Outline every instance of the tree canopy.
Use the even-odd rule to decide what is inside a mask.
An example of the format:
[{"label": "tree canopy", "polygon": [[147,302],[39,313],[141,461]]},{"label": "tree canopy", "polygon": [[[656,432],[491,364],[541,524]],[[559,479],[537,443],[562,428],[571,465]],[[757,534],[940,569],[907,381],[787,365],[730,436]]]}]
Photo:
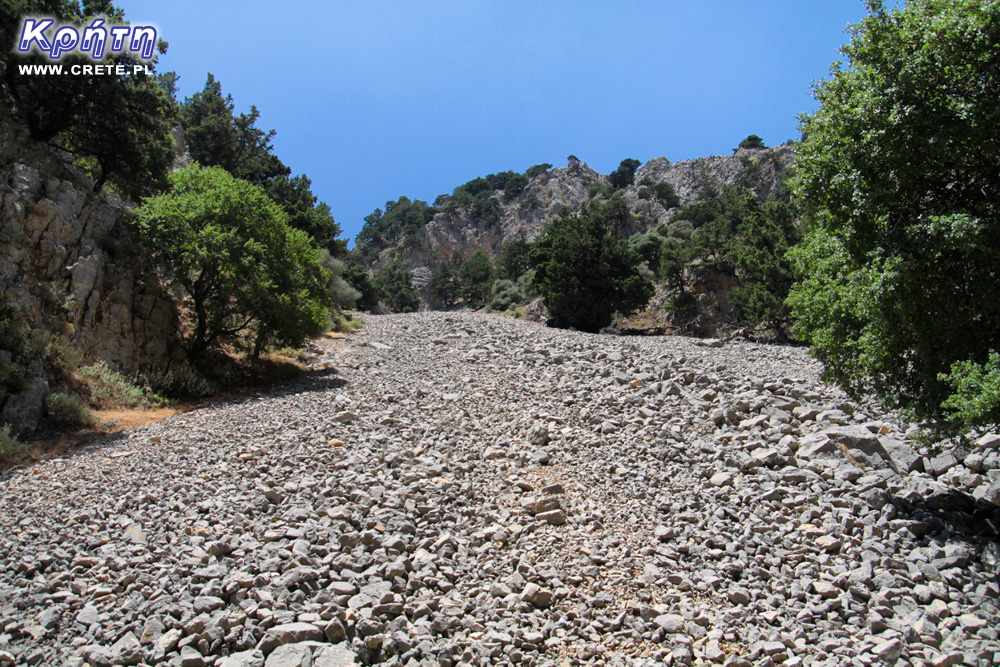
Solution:
[{"label": "tree canopy", "polygon": [[[835,64],[830,77],[815,88],[820,108],[802,121],[803,141],[798,151],[796,191],[814,226],[803,248],[794,254],[802,279],[789,298],[799,331],[825,365],[827,375],[855,396],[873,392],[887,404],[942,423],[958,418],[967,425],[998,423],[999,398],[974,402],[978,385],[986,393],[1000,345],[1000,176],[997,166],[1000,137],[1000,3],[971,0],[911,0],[902,9],[886,10],[880,2],[869,2],[870,14],[852,29],[852,42],[843,49],[849,65]],[[958,405],[979,406],[963,414]]]},{"label": "tree canopy", "polygon": [[256,186],[233,177],[220,167],[203,168],[196,164],[170,174],[171,191],[147,199],[135,210],[134,228],[153,260],[165,269],[169,278],[183,286],[190,298],[193,321],[187,343],[189,353],[196,358],[215,345],[252,335],[255,353],[271,342],[299,346],[305,337],[317,333],[326,325],[332,300],[328,288],[329,272],[322,268],[320,250],[314,247],[305,233],[288,227],[286,214]]},{"label": "tree canopy", "polygon": [[[99,15],[119,22],[124,20],[124,13],[107,0],[81,3],[52,0],[7,0],[0,4],[0,42],[6,45],[0,54],[3,65],[2,102],[12,109],[14,119],[26,126],[33,140],[46,142],[70,155],[92,174],[95,192],[109,182],[122,194],[135,198],[162,189],[173,158],[170,128],[173,121],[173,104],[156,77],[132,73],[129,66],[125,75],[77,76],[69,72],[74,65],[95,64],[87,56],[69,53],[61,60],[65,73],[44,75],[24,73],[18,65],[48,63],[41,54],[20,54],[12,49],[22,16],[47,15],[65,22],[81,24]],[[140,62],[133,54],[108,51],[101,64],[132,66]],[[155,72],[156,58],[145,63]],[[165,52],[167,44],[159,41],[159,53]]]},{"label": "tree canopy", "polygon": [[638,273],[641,258],[622,241],[616,239],[613,222],[606,218],[601,207],[585,207],[579,216],[564,216],[552,221],[530,251],[530,261],[535,270],[534,283],[544,298],[545,304],[557,325],[595,332],[610,325],[616,312],[626,314],[646,305],[653,294],[652,284]]}]

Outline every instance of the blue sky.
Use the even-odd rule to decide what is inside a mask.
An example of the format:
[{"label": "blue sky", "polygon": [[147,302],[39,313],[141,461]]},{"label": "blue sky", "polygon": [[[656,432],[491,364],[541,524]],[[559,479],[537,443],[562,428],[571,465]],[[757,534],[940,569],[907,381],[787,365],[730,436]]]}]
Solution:
[{"label": "blue sky", "polygon": [[826,75],[848,37],[844,30],[865,15],[863,0],[536,1],[516,0],[388,0],[303,2],[118,0],[131,22],[156,24],[171,48],[160,60],[160,71],[176,70],[182,99],[201,89],[211,71],[242,112],[254,103],[261,112],[259,127],[276,130],[275,153],[296,173],[307,173],[319,198],[329,204],[346,237],[354,238],[370,211],[401,195],[428,201],[475,177],[545,162],[564,167],[570,153],[606,174],[624,158],[681,160],[730,152],[747,134],[758,134],[771,146],[799,136],[797,115],[817,108],[809,86]]}]

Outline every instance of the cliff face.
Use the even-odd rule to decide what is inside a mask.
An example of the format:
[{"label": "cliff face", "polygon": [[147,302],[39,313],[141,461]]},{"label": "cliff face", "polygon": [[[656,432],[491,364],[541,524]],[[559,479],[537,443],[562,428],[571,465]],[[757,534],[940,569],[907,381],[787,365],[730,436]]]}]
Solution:
[{"label": "cliff face", "polygon": [[[419,285],[435,266],[451,256],[457,248],[466,258],[480,248],[495,260],[504,241],[519,237],[532,241],[542,232],[547,222],[559,216],[564,207],[576,214],[587,199],[591,184],[595,182],[607,183],[607,176],[598,173],[584,163],[572,161],[566,168],[554,168],[531,179],[527,187],[508,201],[499,190],[492,195],[502,212],[498,223],[486,224],[463,209],[453,212],[440,212],[414,235],[382,250],[367,268],[378,271],[395,259],[414,273],[415,282]],[[654,158],[637,170],[634,183],[623,192],[633,215],[633,225],[620,231],[624,236],[652,230],[668,221],[675,209],[668,210],[654,199],[640,199],[641,182],[648,179],[654,183],[667,182],[673,186],[683,206],[699,201],[712,191],[741,182],[750,187],[762,198],[774,189],[793,159],[793,150],[788,144],[772,149],[741,149],[732,155],[708,157],[673,163],[665,158]]]},{"label": "cliff face", "polygon": [[128,209],[117,197],[93,193],[89,179],[69,167],[47,147],[31,142],[24,130],[0,116],[0,290],[7,301],[20,311],[29,326],[66,335],[86,358],[106,360],[126,373],[168,366],[168,361],[183,359],[178,337],[178,320],[173,299],[136,256],[123,221]]}]

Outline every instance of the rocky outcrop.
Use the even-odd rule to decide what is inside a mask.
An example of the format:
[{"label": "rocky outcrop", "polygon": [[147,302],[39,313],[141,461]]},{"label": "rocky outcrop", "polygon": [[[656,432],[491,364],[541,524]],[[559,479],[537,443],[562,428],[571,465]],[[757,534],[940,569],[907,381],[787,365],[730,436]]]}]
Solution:
[{"label": "rocky outcrop", "polygon": [[[382,251],[369,268],[379,271],[395,259],[411,270],[421,267],[431,269],[450,257],[456,249],[466,258],[481,248],[492,258],[496,258],[503,243],[509,239],[522,238],[531,241],[539,236],[547,223],[560,215],[564,209],[576,214],[587,200],[591,185],[596,182],[607,183],[607,177],[590,168],[586,163],[571,159],[567,167],[550,169],[532,178],[527,187],[515,197],[507,200],[499,190],[492,196],[501,209],[500,221],[494,224],[486,224],[464,209],[452,212],[440,212],[417,233]],[[662,157],[652,159],[637,170],[634,184],[625,189],[624,194],[633,214],[633,224],[618,231],[623,236],[649,231],[669,221],[676,209],[667,209],[654,199],[639,199],[640,184],[647,178],[654,183],[667,182],[673,186],[684,206],[697,202],[728,185],[743,183],[764,198],[778,185],[784,171],[793,162],[794,152],[789,144],[772,149],[741,149],[732,155],[708,157],[673,163]]]},{"label": "rocky outcrop", "polygon": [[129,207],[116,197],[92,192],[92,183],[45,146],[32,142],[21,128],[0,115],[0,291],[28,326],[65,335],[86,358],[104,360],[127,373],[165,368],[182,357],[178,336],[179,326],[174,302],[155,274],[143,266],[123,221]]}]

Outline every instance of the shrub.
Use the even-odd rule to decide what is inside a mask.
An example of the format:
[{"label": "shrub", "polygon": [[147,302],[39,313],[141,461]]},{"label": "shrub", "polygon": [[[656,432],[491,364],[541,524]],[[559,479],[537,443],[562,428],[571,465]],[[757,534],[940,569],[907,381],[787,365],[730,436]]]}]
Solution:
[{"label": "shrub", "polygon": [[20,459],[23,455],[27,446],[23,443],[12,433],[9,425],[2,425],[0,428],[0,463],[11,463]]},{"label": "shrub", "polygon": [[494,281],[491,291],[490,309],[495,310],[504,311],[520,302],[522,298],[520,291],[514,281],[507,279],[503,279]]},{"label": "shrub", "polygon": [[46,404],[46,413],[50,422],[57,427],[68,428],[95,424],[96,420],[89,407],[79,399],[64,393],[55,392],[49,395]]},{"label": "shrub", "polygon": [[89,382],[91,400],[94,405],[100,409],[149,408],[161,405],[165,399],[155,394],[150,388],[140,386],[122,374],[109,367],[105,361],[101,360],[94,364],[81,368],[76,375]]}]

